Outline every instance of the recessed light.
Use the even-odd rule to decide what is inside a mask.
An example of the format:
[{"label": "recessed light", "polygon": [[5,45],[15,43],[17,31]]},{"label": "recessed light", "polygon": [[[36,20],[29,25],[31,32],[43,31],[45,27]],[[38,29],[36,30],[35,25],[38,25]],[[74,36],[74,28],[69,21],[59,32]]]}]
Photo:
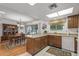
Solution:
[{"label": "recessed light", "polygon": [[4,11],[0,11],[0,14],[5,14],[5,12]]},{"label": "recessed light", "polygon": [[51,14],[45,15],[50,18],[57,17],[59,15],[57,13],[53,13]]},{"label": "recessed light", "polygon": [[60,16],[63,15],[69,14],[73,12],[73,7],[71,8],[69,8],[58,12],[58,13]]},{"label": "recessed light", "polygon": [[37,3],[28,3],[29,5],[33,6]]}]

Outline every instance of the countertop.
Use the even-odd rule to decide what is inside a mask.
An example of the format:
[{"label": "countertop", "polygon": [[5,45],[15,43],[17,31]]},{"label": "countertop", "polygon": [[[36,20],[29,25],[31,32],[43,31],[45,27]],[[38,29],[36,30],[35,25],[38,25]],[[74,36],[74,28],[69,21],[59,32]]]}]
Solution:
[{"label": "countertop", "polygon": [[52,35],[65,37],[78,37],[78,34],[72,34],[60,33],[49,33],[45,34],[41,34],[29,35],[25,35],[26,37],[35,38],[44,36],[48,35]]}]

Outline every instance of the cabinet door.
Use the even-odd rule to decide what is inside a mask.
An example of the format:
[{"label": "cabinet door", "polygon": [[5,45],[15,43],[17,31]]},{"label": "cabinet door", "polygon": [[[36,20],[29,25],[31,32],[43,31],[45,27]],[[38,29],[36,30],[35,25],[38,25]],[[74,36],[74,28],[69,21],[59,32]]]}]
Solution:
[{"label": "cabinet door", "polygon": [[53,35],[49,36],[51,38],[49,39],[48,39],[50,47],[51,46],[55,46],[53,47],[61,48],[62,41],[61,36],[51,36]]},{"label": "cabinet door", "polygon": [[73,24],[74,20],[73,22],[73,17],[68,17],[68,28],[73,28],[74,26],[74,22]]},{"label": "cabinet door", "polygon": [[42,36],[44,37],[40,37],[40,48],[42,49],[47,46],[47,36]]},{"label": "cabinet door", "polygon": [[69,16],[68,19],[68,28],[78,28],[78,25],[79,15],[75,15],[73,16]]},{"label": "cabinet door", "polygon": [[75,17],[74,23],[75,21],[74,25],[76,26],[73,27],[78,28],[78,16],[75,16]]},{"label": "cabinet door", "polygon": [[31,54],[35,53],[34,52],[34,40],[32,39],[27,39],[27,45],[26,43],[27,51],[28,52]]},{"label": "cabinet door", "polygon": [[44,48],[45,43],[44,42],[44,37],[41,37],[40,43],[41,47],[40,45],[41,49]]},{"label": "cabinet door", "polygon": [[77,54],[77,43],[78,45],[76,38],[74,40],[74,49]]},{"label": "cabinet door", "polygon": [[34,44],[34,51],[35,53],[39,51],[40,47],[40,38],[35,38],[34,41],[35,39]]},{"label": "cabinet door", "polygon": [[56,36],[55,38],[56,42],[55,40],[56,43],[55,44],[57,48],[63,48],[61,47],[62,43],[62,39],[61,36]]},{"label": "cabinet door", "polygon": [[49,35],[48,38],[48,45],[53,46],[54,44],[54,37],[51,35]]},{"label": "cabinet door", "polygon": [[47,38],[49,37],[45,36],[44,36],[45,48],[47,45]]}]

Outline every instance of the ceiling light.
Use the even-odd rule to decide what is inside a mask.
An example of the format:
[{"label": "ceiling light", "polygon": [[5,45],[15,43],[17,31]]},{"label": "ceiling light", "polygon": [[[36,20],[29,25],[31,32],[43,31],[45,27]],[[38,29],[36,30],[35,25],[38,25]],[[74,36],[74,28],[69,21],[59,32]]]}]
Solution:
[{"label": "ceiling light", "polygon": [[0,11],[0,17],[6,18],[5,17],[6,13],[4,11]]},{"label": "ceiling light", "polygon": [[28,3],[29,5],[33,6],[37,3]]},{"label": "ceiling light", "polygon": [[5,12],[4,11],[0,11],[0,14],[5,14]]},{"label": "ceiling light", "polygon": [[53,13],[51,14],[45,15],[50,18],[57,17],[59,15],[57,13]]},{"label": "ceiling light", "polygon": [[20,25],[20,27],[24,27],[24,25],[17,24],[18,28]]},{"label": "ceiling light", "polygon": [[63,15],[69,14],[73,12],[73,6],[72,8],[66,9],[58,12],[58,13],[60,16]]}]

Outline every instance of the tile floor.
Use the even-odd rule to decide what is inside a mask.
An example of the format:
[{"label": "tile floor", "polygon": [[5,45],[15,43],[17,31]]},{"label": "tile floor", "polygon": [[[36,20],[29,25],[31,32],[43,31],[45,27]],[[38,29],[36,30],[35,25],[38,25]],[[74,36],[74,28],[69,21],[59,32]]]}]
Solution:
[{"label": "tile floor", "polygon": [[46,52],[50,47],[51,46],[48,46],[41,51],[34,56],[55,56],[51,54]]},{"label": "tile floor", "polygon": [[[36,56],[55,56],[55,55],[45,52],[51,47],[49,46],[46,47],[35,55]],[[25,53],[18,56],[33,56],[27,52]],[[76,56],[76,54],[72,52],[71,51],[72,55],[72,56]]]}]

